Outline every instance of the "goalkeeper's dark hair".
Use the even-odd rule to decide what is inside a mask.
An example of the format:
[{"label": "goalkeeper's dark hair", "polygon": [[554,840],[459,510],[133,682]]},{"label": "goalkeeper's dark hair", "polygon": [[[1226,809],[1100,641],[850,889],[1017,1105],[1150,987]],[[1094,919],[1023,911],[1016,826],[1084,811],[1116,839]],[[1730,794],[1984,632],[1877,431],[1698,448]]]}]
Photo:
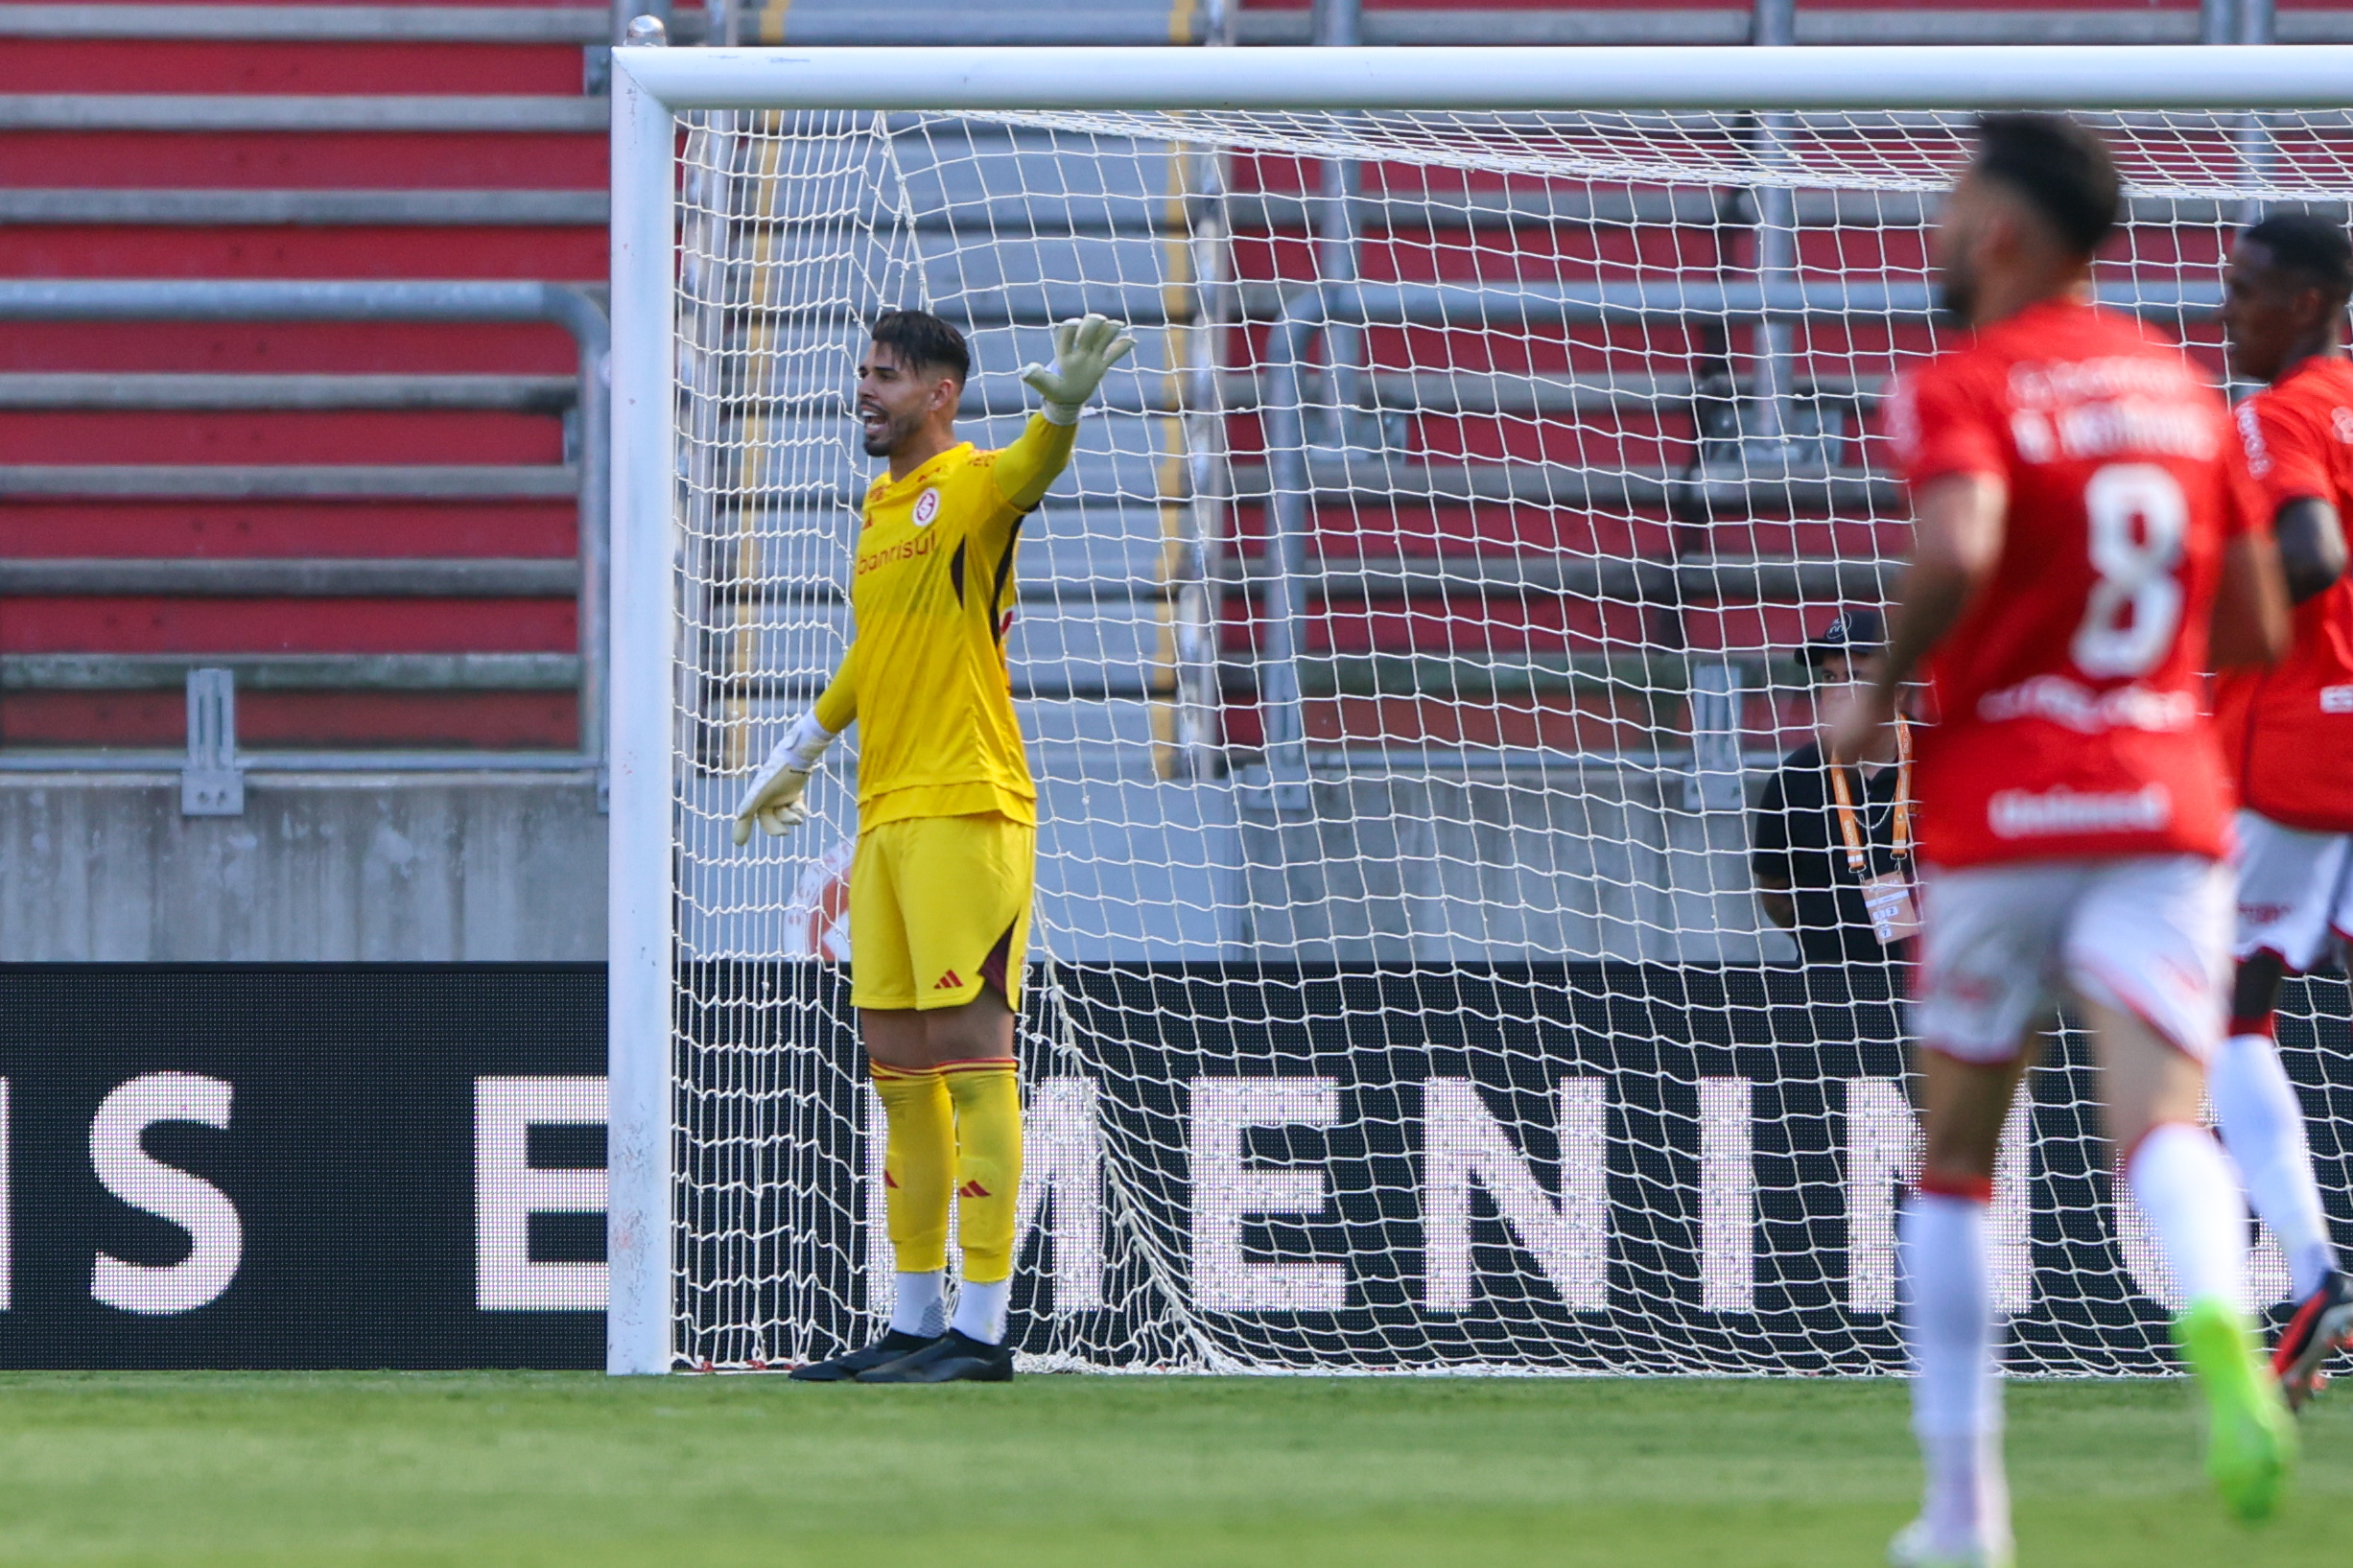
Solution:
[{"label": "goalkeeper's dark hair", "polygon": [[1977,118],[1976,171],[2023,196],[2059,239],[2084,257],[2092,254],[2119,222],[2123,204],[2120,179],[2106,141],[2083,126],[2062,115],[2018,112],[1988,114]]},{"label": "goalkeeper's dark hair", "polygon": [[2285,211],[2269,215],[2244,230],[2241,239],[2263,246],[2276,268],[2294,273],[2320,290],[2324,298],[2340,310],[2353,297],[2353,241],[2339,222],[2305,211]]},{"label": "goalkeeper's dark hair", "polygon": [[969,379],[971,357],[966,339],[956,327],[939,316],[918,310],[888,310],[875,318],[869,332],[873,341],[892,349],[905,366],[947,372],[960,384]]}]

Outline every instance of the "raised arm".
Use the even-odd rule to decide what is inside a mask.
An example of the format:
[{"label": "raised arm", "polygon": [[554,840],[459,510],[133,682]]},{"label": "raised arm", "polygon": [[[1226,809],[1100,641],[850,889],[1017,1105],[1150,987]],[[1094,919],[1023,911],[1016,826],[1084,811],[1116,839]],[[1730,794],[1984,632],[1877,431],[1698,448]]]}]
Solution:
[{"label": "raised arm", "polygon": [[1067,466],[1074,447],[1075,426],[1053,423],[1043,412],[1032,415],[1021,438],[998,454],[992,473],[1007,504],[1024,513],[1038,505],[1049,485]]},{"label": "raised arm", "polygon": [[993,470],[1001,495],[1020,512],[1036,507],[1047,487],[1071,459],[1078,418],[1109,369],[1133,351],[1134,341],[1121,324],[1095,313],[1062,322],[1056,327],[1054,363],[1050,368],[1034,363],[1024,369],[1023,380],[1045,399],[1021,438],[999,454]]}]

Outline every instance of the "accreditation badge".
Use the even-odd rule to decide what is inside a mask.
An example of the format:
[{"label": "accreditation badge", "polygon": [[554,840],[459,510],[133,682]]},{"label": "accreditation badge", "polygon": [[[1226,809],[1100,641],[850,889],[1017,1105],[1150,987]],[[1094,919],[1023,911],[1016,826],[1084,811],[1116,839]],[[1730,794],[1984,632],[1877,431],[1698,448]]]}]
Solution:
[{"label": "accreditation badge", "polygon": [[1862,882],[1863,899],[1872,924],[1875,937],[1884,948],[1916,935],[1918,930],[1918,916],[1909,878],[1900,871],[1890,871],[1871,877]]}]

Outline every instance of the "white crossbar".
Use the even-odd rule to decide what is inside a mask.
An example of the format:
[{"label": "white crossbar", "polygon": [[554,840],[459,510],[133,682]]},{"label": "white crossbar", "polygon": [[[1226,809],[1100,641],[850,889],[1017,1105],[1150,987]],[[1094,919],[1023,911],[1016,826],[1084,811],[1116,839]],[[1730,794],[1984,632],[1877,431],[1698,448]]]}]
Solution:
[{"label": "white crossbar", "polygon": [[2316,108],[2353,105],[2353,45],[2257,48],[2073,46],[1678,47],[1174,50],[1143,47],[615,49],[616,88],[624,77],[669,109],[1553,109]]}]

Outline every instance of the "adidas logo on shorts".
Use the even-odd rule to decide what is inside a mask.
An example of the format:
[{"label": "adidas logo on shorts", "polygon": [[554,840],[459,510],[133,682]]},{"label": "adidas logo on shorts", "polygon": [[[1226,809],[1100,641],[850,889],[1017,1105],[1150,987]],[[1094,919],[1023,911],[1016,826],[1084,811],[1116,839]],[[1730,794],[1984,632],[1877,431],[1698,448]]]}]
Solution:
[{"label": "adidas logo on shorts", "polygon": [[951,990],[959,989],[964,983],[955,971],[952,970],[945,972],[941,978],[934,983],[933,990]]}]

